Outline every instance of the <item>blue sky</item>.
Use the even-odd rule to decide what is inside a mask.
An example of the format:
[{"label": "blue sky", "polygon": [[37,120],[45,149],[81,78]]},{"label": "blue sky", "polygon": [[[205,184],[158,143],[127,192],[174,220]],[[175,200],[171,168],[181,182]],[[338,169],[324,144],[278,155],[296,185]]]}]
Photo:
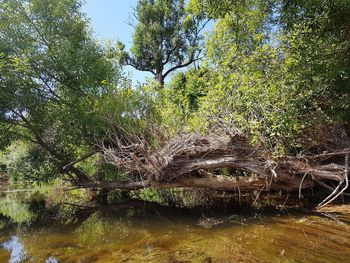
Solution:
[{"label": "blue sky", "polygon": [[[119,40],[123,42],[126,46],[127,50],[132,46],[132,40],[133,28],[126,24],[129,18],[133,11],[133,8],[136,7],[137,0],[86,0],[86,4],[83,8],[83,10],[91,20],[91,23],[96,37],[101,40],[111,39],[112,40]],[[142,82],[146,77],[152,77],[152,75],[144,72],[140,72],[135,70],[130,67],[126,67],[126,71],[132,73],[133,80]]]},{"label": "blue sky", "polygon": [[[120,40],[126,45],[126,49],[129,50],[132,45],[132,40],[133,28],[129,25],[127,23],[132,15],[133,10],[136,6],[138,0],[85,0],[86,4],[84,5],[83,10],[87,15],[90,18],[95,37],[101,40],[105,40],[109,39],[114,40]],[[133,84],[137,84],[137,82],[143,82],[147,77],[152,79],[153,75],[150,73],[138,71],[129,66],[125,68],[126,72],[130,73],[133,80]],[[210,22],[205,29],[209,30],[212,28],[214,22]]]}]

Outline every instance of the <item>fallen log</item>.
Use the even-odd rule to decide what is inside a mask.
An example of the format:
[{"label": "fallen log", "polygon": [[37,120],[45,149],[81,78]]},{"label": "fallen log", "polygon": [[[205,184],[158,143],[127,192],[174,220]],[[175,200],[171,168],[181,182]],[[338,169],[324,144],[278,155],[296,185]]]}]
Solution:
[{"label": "fallen log", "polygon": [[[348,157],[337,163],[329,161],[335,156],[348,156],[350,149],[341,149],[337,152],[313,156],[292,156],[273,158],[266,149],[251,145],[248,139],[240,135],[209,138],[194,134],[184,136],[179,137],[167,143],[160,149],[153,148],[145,140],[138,138],[125,139],[121,140],[115,137],[108,147],[102,147],[102,152],[106,161],[118,168],[128,172],[133,182],[117,183],[90,183],[89,187],[99,187],[109,189],[115,189],[132,190],[144,188],[176,188],[180,187],[205,188],[223,191],[231,191],[248,192],[256,190],[261,191],[282,190],[290,192],[299,191],[300,197],[302,189],[320,185],[330,189],[329,181],[338,184],[333,193],[320,206],[332,201],[344,192],[348,186]],[[216,170],[224,168],[229,168],[245,173],[245,176],[237,176],[234,172],[231,176],[215,175]]]}]

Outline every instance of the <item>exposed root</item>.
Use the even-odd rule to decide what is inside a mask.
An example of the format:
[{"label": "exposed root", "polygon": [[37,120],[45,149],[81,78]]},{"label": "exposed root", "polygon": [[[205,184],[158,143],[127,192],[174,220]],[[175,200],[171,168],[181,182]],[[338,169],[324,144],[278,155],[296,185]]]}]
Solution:
[{"label": "exposed root", "polygon": [[[329,204],[339,197],[348,187],[349,185],[348,179],[349,169],[349,153],[346,153],[345,156],[345,160],[344,177],[339,183],[338,185],[331,194],[320,203],[317,207],[317,209],[319,209]],[[341,189],[341,187],[344,182],[345,182],[345,186]]]},{"label": "exposed root", "polygon": [[[348,177],[349,169],[348,158],[350,149],[343,149],[339,151],[319,155],[276,158],[272,158],[267,150],[251,145],[247,138],[240,135],[216,137],[206,137],[196,134],[188,134],[176,138],[156,149],[142,137],[123,137],[117,136],[111,137],[111,144],[101,147],[105,160],[120,169],[127,171],[134,182],[106,184],[106,188],[137,189],[149,187],[158,188],[172,188],[181,187],[204,188],[227,191],[251,192],[256,190],[262,192],[274,190],[298,191],[301,198],[302,189],[312,187],[317,184],[329,189],[329,182],[335,182],[339,184],[328,197],[318,205],[318,209],[325,206],[340,196],[348,187]],[[233,174],[229,176],[215,175],[215,171],[223,168],[230,168],[245,174],[240,176]],[[345,163],[339,162],[339,159],[334,157],[345,156]],[[99,183],[101,188],[103,183]]]}]

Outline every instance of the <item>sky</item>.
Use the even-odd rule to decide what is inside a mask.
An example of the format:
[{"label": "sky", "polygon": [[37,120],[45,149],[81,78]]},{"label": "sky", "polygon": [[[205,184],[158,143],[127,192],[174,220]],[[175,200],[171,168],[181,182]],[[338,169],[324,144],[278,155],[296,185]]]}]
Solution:
[{"label": "sky", "polygon": [[[83,10],[91,20],[91,24],[95,35],[99,40],[105,40],[109,39],[122,41],[126,46],[126,50],[129,50],[132,45],[132,40],[133,28],[127,24],[134,8],[136,7],[137,0],[85,0],[86,4],[84,5]],[[150,77],[154,76],[150,73],[137,71],[130,67],[126,67],[126,71],[131,73],[134,83],[138,81],[142,82],[146,77]]]}]

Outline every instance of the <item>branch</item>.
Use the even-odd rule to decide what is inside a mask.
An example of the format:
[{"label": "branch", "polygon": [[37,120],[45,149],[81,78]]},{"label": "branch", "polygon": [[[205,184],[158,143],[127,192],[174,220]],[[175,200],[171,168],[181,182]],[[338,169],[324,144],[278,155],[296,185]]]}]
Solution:
[{"label": "branch", "polygon": [[[198,50],[198,55],[196,59],[195,56],[197,50],[196,50],[192,52],[189,59],[186,63],[181,64],[181,63],[171,68],[163,74],[163,78],[164,78],[170,73],[178,69],[188,66],[193,63],[197,61],[203,59],[198,57],[200,56],[201,50]],[[196,46],[196,42],[198,41],[200,32],[202,31],[211,19],[208,19],[208,20],[204,22],[202,26],[195,32],[195,36],[191,43],[189,44],[193,47],[194,46]],[[169,62],[171,54],[176,50],[177,46],[175,46],[168,54],[167,58],[166,59],[164,63],[163,61],[163,66]]]},{"label": "branch", "polygon": [[179,46],[175,45],[172,49],[167,52],[167,56],[164,62],[162,62],[163,68],[170,60],[170,58],[173,53],[177,48]]},{"label": "branch", "polygon": [[66,165],[65,164],[62,168],[63,171],[64,169],[64,171],[78,163],[96,154],[97,153],[98,153],[97,151],[94,151],[87,153],[82,156],[79,158],[71,162]]},{"label": "branch", "polygon": [[[17,121],[18,120],[8,119],[0,119],[1,122],[3,122],[7,123],[11,125],[18,126],[28,129],[28,126],[22,123]],[[10,128],[7,130],[8,131]]]},{"label": "branch", "polygon": [[48,145],[42,138],[30,122],[22,113],[12,110],[13,113],[24,121],[24,123],[28,126],[28,130],[31,132],[35,139],[31,141],[39,145],[49,153],[55,158],[60,161],[61,161],[64,159],[65,159],[63,155],[59,153]]},{"label": "branch", "polygon": [[[337,198],[348,188],[349,184],[348,178],[349,172],[349,153],[346,153],[345,156],[345,161],[344,178],[340,181],[338,185],[331,194],[320,203],[317,207],[317,209],[319,209],[327,205],[332,202]],[[345,182],[345,186],[340,190],[341,187],[344,182]]]},{"label": "branch", "polygon": [[57,100],[55,101],[59,102],[61,99],[61,98],[50,86],[47,81],[48,80],[46,80],[41,76],[39,74],[39,78],[44,84],[47,88],[50,94],[52,94]]},{"label": "branch", "polygon": [[33,27],[38,35],[46,46],[49,48],[50,46],[48,42],[41,32],[40,31],[39,29],[33,21],[29,16],[26,11],[22,6],[23,5],[18,5],[19,11],[24,17]]},{"label": "branch", "polygon": [[212,19],[210,18],[208,18],[197,31],[197,35],[199,35],[199,34],[206,26]]},{"label": "branch", "polygon": [[181,64],[179,64],[173,67],[168,70],[163,74],[163,78],[164,78],[170,73],[176,70],[181,68],[186,67],[195,62],[202,59],[203,58],[192,58],[194,57],[194,53],[189,60],[185,63]]},{"label": "branch", "polygon": [[131,61],[127,61],[126,64],[127,65],[132,67],[139,71],[148,72],[149,72],[155,76],[157,75],[156,72],[151,69],[143,69],[138,66],[132,62]]},{"label": "branch", "polygon": [[82,183],[78,185],[82,188],[92,188],[111,189],[130,190],[136,190],[145,188],[150,187],[150,182],[146,180],[145,181],[135,182],[96,182]]}]

